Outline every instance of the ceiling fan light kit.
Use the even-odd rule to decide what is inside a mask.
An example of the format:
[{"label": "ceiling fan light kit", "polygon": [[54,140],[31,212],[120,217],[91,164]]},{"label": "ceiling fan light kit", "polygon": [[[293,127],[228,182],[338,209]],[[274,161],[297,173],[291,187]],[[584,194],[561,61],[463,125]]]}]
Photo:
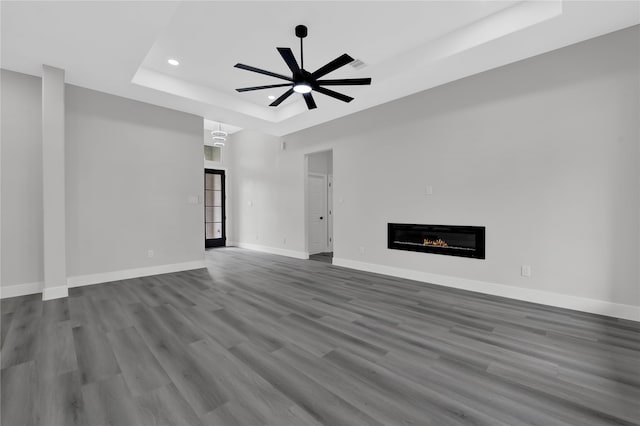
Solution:
[{"label": "ceiling fan light kit", "polygon": [[277,47],[277,49],[292,73],[291,77],[243,64],[237,63],[234,67],[288,81],[287,83],[276,84],[243,88],[235,89],[239,92],[285,87],[290,88],[268,106],[276,107],[295,92],[302,94],[309,110],[317,108],[312,92],[317,92],[344,102],[350,102],[354,98],[326,88],[322,86],[371,85],[371,78],[329,79],[322,80],[320,78],[355,60],[345,53],[313,72],[308,72],[304,67],[303,39],[308,35],[308,28],[302,24],[295,27],[295,34],[300,40],[300,66],[297,62],[290,48]]},{"label": "ceiling fan light kit", "polygon": [[294,86],[293,85],[293,90],[298,93],[305,94],[305,93],[309,93],[312,91],[312,87],[309,85],[303,82],[304,83],[299,83]]}]

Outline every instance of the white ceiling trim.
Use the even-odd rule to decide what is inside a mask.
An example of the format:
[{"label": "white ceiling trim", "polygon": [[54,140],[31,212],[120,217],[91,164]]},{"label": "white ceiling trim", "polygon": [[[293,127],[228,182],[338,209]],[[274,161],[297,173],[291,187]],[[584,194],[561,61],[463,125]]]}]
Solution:
[{"label": "white ceiling trim", "polygon": [[235,126],[222,122],[213,121],[213,120],[204,119],[204,129],[209,130],[218,130],[219,123],[222,127],[221,130],[225,131],[229,134],[233,134],[243,129],[242,128]]},{"label": "white ceiling trim", "polygon": [[245,114],[256,118],[270,122],[277,122],[277,109],[267,109],[241,99],[237,97],[233,97],[209,87],[188,82],[178,78],[152,70],[140,67],[131,81],[134,84],[189,99],[232,111],[241,111]]}]

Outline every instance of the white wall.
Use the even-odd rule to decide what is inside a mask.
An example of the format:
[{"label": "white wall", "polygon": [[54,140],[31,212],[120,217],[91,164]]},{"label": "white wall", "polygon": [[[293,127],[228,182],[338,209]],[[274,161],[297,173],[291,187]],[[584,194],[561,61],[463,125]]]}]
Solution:
[{"label": "white wall", "polygon": [[1,271],[0,282],[2,286],[42,282],[44,277],[43,266],[43,239],[42,154],[42,129],[41,124],[42,112],[41,79],[13,72],[2,70],[0,74],[2,88],[1,107],[1,185],[2,208],[1,215]]},{"label": "white wall", "polygon": [[[640,305],[640,221],[639,62],[639,28],[634,27],[442,86],[285,137],[288,151],[277,151],[278,141],[250,133],[236,148],[234,159],[248,155],[255,159],[236,175],[246,186],[247,199],[257,192],[286,200],[251,208],[238,202],[238,231],[242,242],[259,229],[269,228],[269,244],[282,249],[281,236],[304,236],[303,209],[304,154],[333,148],[334,184],[334,257],[360,267],[386,266],[386,271],[415,271],[414,276],[454,277],[488,284],[491,293],[519,296],[541,290],[551,305],[555,294],[579,308],[579,298],[636,306]],[[386,222],[480,225],[487,227],[487,260],[478,260],[392,250],[386,248]],[[520,277],[520,265],[532,265],[532,278]],[[433,185],[433,195],[426,196],[426,185]],[[305,244],[296,238],[296,248]]]},{"label": "white wall", "polygon": [[[203,204],[190,204],[188,199],[203,195],[203,177],[202,118],[196,116],[73,86],[67,85],[65,90],[66,164],[66,232],[67,274],[73,285],[104,280],[117,276],[156,271],[169,272],[168,265],[202,263],[204,242]],[[20,285],[43,281],[42,234],[41,79],[2,70],[2,283],[4,297],[24,291],[38,291],[38,287]],[[148,250],[154,250],[154,258],[148,258]]]},{"label": "white wall", "polygon": [[[189,197],[203,195],[203,175],[202,118],[187,114],[90,90],[68,85],[66,94],[67,112],[66,120],[67,142],[67,232],[68,274],[74,276],[185,262],[203,259],[203,204],[188,204]],[[147,250],[154,250],[154,258],[148,258]]]},{"label": "white wall", "polygon": [[304,224],[304,185],[302,160],[299,153],[281,149],[280,139],[251,130],[243,130],[233,134],[232,140],[227,144],[232,172],[231,182],[233,219],[232,224],[233,243],[254,248],[269,247],[276,248],[283,254],[303,256],[305,243],[303,230]]}]

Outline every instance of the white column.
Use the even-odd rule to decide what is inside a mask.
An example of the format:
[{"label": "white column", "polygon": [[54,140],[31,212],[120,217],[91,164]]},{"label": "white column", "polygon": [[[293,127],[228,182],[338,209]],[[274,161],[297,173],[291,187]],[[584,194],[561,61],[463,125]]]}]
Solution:
[{"label": "white column", "polygon": [[66,268],[66,228],[65,199],[65,103],[64,70],[43,65],[42,80],[42,157],[43,187],[44,277],[43,300],[53,299],[68,296]]}]

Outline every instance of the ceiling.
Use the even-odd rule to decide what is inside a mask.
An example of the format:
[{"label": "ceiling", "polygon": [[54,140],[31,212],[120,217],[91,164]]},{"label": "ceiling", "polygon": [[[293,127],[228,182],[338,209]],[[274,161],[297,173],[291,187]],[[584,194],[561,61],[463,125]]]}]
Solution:
[{"label": "ceiling", "polygon": [[[250,128],[281,136],[470,75],[640,23],[640,3],[636,1],[469,1],[357,1],[349,2],[315,1],[278,2],[264,1],[244,1],[36,2],[1,1],[1,68],[40,76],[42,63],[65,69],[68,83],[200,115],[212,122],[221,122],[236,129]],[[334,88],[356,99],[347,104],[320,94],[314,95],[319,109],[308,111],[301,96],[296,94],[276,108],[269,107],[268,95],[279,96],[285,89],[238,93],[234,88],[280,83],[277,79],[234,68],[239,62],[283,74],[290,73],[275,47],[291,47],[299,60],[299,41],[293,33],[297,24],[308,25],[309,35],[305,40],[305,68],[312,71],[345,52],[366,64],[358,69],[348,65],[330,74],[326,78],[373,77],[372,85]],[[169,58],[179,59],[180,65],[175,67],[166,63]]]}]

